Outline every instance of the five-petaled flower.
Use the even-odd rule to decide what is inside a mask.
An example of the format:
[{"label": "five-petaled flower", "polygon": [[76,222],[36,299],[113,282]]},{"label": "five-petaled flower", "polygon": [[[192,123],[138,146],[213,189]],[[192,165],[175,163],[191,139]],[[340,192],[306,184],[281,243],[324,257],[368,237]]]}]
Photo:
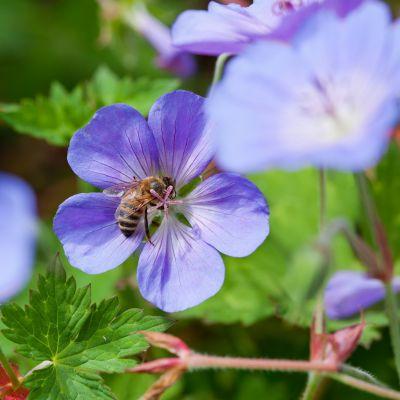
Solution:
[{"label": "five-petaled flower", "polygon": [[2,254],[2,268],[0,276],[0,302],[6,301],[20,291],[30,279],[34,259],[36,232],[36,218],[35,213],[36,203],[34,195],[30,187],[22,180],[12,175],[4,173],[0,173],[0,254]]},{"label": "five-petaled flower", "polygon": [[[373,277],[363,272],[357,271],[339,271],[331,278],[325,290],[324,300],[326,312],[329,318],[334,319],[342,319],[350,317],[379,302],[385,298],[385,287],[383,281]],[[393,289],[396,293],[400,291],[400,277],[396,277],[392,281]]]},{"label": "five-petaled flower", "polygon": [[400,85],[400,23],[392,23],[389,8],[381,2],[367,1],[343,19],[331,11],[323,10],[312,16],[295,39],[292,46],[276,42],[255,43],[228,65],[226,77],[212,92],[208,105],[208,111],[218,143],[217,160],[223,168],[239,172],[246,172],[271,168],[294,169],[309,165],[351,171],[359,171],[374,165],[385,151],[390,138],[391,131],[398,116],[398,96]]},{"label": "five-petaled flower", "polygon": [[[143,297],[165,311],[174,312],[196,305],[213,295],[220,289],[224,279],[224,265],[218,251],[236,257],[242,257],[251,253],[264,241],[269,231],[269,210],[265,199],[259,190],[247,179],[233,173],[219,173],[204,180],[183,199],[179,195],[181,189],[204,171],[214,155],[210,132],[203,109],[205,99],[190,92],[176,91],[163,96],[154,104],[149,114],[148,122],[135,110],[127,105],[119,104],[104,107],[97,112],[89,124],[75,134],[70,143],[68,158],[71,167],[79,177],[103,190],[116,185],[135,185],[139,181],[152,176],[164,178],[168,185],[163,193],[153,191],[152,205],[147,209],[149,224],[157,216],[163,215],[160,226],[144,246],[139,259],[137,274],[139,287]],[[77,194],[64,202],[59,208],[54,221],[54,228],[64,247],[65,252],[72,265],[88,273],[100,273],[116,267],[124,261],[139,247],[145,234],[145,217],[141,218],[133,235],[127,236],[123,234],[116,221],[116,211],[121,203],[121,197],[109,197],[104,193]]]}]

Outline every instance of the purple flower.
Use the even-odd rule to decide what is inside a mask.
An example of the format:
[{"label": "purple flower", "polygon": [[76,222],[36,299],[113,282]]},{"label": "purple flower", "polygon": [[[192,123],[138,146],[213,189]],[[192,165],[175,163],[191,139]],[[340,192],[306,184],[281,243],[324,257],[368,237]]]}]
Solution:
[{"label": "purple flower", "polygon": [[156,62],[159,68],[167,70],[176,75],[185,78],[190,76],[195,73],[197,68],[195,60],[192,55],[173,46],[172,42],[171,33],[169,29],[157,19],[151,15],[143,5],[138,5],[133,8],[126,18],[128,23],[150,42],[154,49],[158,52],[158,56]]},{"label": "purple flower", "polygon": [[253,45],[228,65],[226,77],[212,92],[208,105],[209,116],[212,121],[218,144],[217,160],[223,168],[240,172],[256,171],[268,168],[294,169],[309,165],[351,171],[357,171],[373,166],[385,151],[390,137],[390,131],[398,115],[397,101],[400,85],[400,23],[392,24],[388,7],[382,3],[371,1],[364,4],[343,19],[328,11],[322,11],[314,15],[303,28],[292,46],[274,42],[264,42]]},{"label": "purple flower", "polygon": [[30,279],[34,258],[36,232],[35,209],[35,198],[33,193],[29,186],[17,177],[4,173],[0,173],[0,253],[2,256],[2,272],[0,275],[0,302],[4,302],[19,292],[26,284]]},{"label": "purple flower", "polygon": [[[380,279],[373,278],[362,272],[350,271],[340,271],[335,274],[329,282],[325,291],[325,307],[328,317],[332,319],[341,319],[349,317],[383,300],[385,296],[385,288],[383,283]],[[396,292],[400,292],[400,277],[393,278],[393,287]]]},{"label": "purple flower", "polygon": [[173,43],[179,48],[196,54],[217,55],[224,53],[236,54],[240,52],[252,42],[262,39],[268,39],[289,40],[302,26],[305,20],[322,8],[334,10],[338,15],[343,16],[359,5],[364,0],[294,0],[290,1],[278,0],[256,0],[248,7],[243,7],[237,4],[220,5],[212,0],[209,4],[208,11],[198,10],[191,10],[183,12],[178,18],[172,28]]},{"label": "purple flower", "polygon": [[[160,226],[145,245],[139,259],[137,274],[140,291],[146,299],[165,311],[174,312],[196,305],[213,295],[220,289],[224,279],[224,265],[218,250],[231,256],[242,257],[251,253],[264,241],[269,231],[269,212],[267,203],[260,191],[249,181],[235,174],[221,173],[204,180],[185,198],[179,198],[179,191],[204,171],[214,154],[203,110],[204,99],[190,92],[176,91],[160,98],[150,110],[148,122],[135,110],[127,105],[117,104],[100,109],[86,127],[78,131],[71,140],[67,159],[76,174],[93,185],[110,192],[126,185],[137,187],[137,181],[153,176],[168,179],[162,193],[153,191],[150,200],[157,205],[148,207],[148,221],[162,216]],[[128,237],[123,234],[117,222],[122,205],[121,197],[112,197],[102,193],[79,194],[68,199],[60,207],[54,220],[54,229],[63,244],[65,252],[72,265],[88,273],[100,273],[114,268],[126,260],[140,245],[145,235],[145,220],[143,214],[134,233]]]}]

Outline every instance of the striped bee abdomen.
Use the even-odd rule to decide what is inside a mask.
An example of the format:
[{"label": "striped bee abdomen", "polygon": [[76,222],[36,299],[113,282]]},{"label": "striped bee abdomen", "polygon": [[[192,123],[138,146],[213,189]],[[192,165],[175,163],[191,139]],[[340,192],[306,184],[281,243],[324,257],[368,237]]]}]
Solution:
[{"label": "striped bee abdomen", "polygon": [[126,203],[122,201],[117,211],[117,220],[119,228],[125,237],[129,237],[135,233],[138,224],[145,210],[144,208],[137,209],[130,203],[126,202]]}]

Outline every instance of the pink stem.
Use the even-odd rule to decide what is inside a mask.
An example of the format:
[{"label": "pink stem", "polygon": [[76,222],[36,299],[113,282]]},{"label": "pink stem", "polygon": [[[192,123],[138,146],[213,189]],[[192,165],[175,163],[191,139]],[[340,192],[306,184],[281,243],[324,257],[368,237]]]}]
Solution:
[{"label": "pink stem", "polygon": [[190,369],[213,368],[229,368],[238,369],[261,370],[300,371],[309,372],[307,371],[324,372],[337,372],[337,366],[331,363],[306,361],[270,359],[257,359],[245,358],[225,357],[211,356],[192,353],[186,360],[187,364]]}]

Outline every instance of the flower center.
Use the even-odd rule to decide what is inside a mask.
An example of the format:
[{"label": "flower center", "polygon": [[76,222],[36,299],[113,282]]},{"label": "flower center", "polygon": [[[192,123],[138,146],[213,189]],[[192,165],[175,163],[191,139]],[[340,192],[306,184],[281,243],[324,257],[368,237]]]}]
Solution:
[{"label": "flower center", "polygon": [[158,204],[148,209],[149,213],[150,212],[163,209],[165,215],[168,215],[168,210],[171,205],[177,204],[181,204],[182,200],[175,200],[176,194],[175,188],[173,184],[171,179],[167,177],[163,177],[162,180],[164,183],[165,190],[160,191],[153,188],[149,189],[150,194],[154,197],[154,199],[158,200]]},{"label": "flower center", "polygon": [[303,1],[302,0],[292,1],[283,0],[279,0],[274,3],[272,7],[272,11],[275,15],[280,16],[285,15],[302,6],[303,5]]}]

